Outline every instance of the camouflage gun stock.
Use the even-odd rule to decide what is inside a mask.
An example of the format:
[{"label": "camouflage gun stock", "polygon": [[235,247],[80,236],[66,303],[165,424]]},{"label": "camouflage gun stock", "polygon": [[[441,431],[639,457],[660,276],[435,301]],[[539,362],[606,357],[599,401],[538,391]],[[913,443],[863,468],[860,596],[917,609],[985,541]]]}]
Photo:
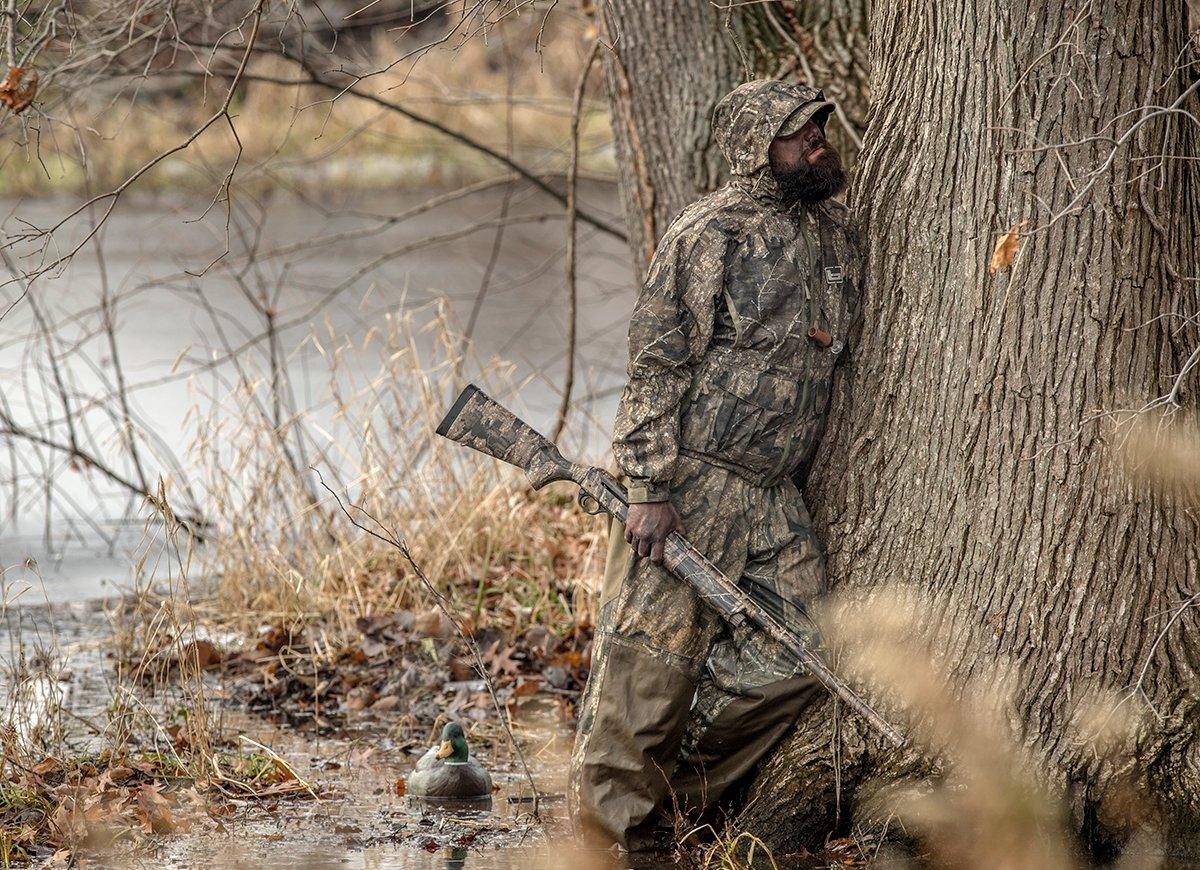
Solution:
[{"label": "camouflage gun stock", "polygon": [[[437,428],[437,434],[523,469],[534,490],[556,481],[572,481],[580,487],[579,500],[584,510],[594,514],[603,510],[625,523],[628,505],[625,488],[602,469],[572,463],[563,457],[557,447],[474,385],[467,385]],[[834,674],[797,634],[775,620],[734,583],[727,578],[678,532],[672,532],[664,543],[664,561],[667,567],[695,590],[707,604],[735,626],[751,621],[795,655],[801,664],[831,692],[840,698],[897,747],[906,745],[904,736]]]}]

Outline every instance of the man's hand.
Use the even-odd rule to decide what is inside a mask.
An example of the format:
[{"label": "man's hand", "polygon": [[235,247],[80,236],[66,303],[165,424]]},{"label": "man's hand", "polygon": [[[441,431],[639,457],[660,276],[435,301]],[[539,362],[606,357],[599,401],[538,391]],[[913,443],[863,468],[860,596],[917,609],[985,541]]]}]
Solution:
[{"label": "man's hand", "polygon": [[633,504],[629,505],[625,533],[625,538],[633,547],[640,557],[650,557],[655,564],[662,564],[665,538],[673,531],[684,532],[681,519],[673,505],[668,501]]}]

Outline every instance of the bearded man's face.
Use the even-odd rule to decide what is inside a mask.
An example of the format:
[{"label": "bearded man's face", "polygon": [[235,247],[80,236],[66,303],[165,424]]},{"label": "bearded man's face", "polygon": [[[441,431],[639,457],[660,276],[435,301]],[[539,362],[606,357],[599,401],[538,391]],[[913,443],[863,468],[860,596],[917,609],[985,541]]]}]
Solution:
[{"label": "bearded man's face", "polygon": [[774,138],[769,149],[770,168],[787,203],[798,201],[808,205],[814,205],[837,194],[845,188],[847,180],[838,152],[828,141],[821,126],[815,120],[810,120],[790,136]]}]

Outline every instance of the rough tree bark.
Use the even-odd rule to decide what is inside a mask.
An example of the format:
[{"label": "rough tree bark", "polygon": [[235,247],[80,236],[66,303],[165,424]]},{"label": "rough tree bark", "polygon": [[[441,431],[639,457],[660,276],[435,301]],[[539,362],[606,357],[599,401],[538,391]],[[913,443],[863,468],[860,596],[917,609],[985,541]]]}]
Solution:
[{"label": "rough tree bark", "polygon": [[[854,360],[831,411],[830,427],[807,494],[826,542],[833,581],[854,588],[906,582],[930,593],[947,637],[945,654],[958,687],[988,676],[998,656],[1015,663],[1020,677],[1011,712],[1014,728],[1080,808],[1103,799],[1116,767],[1093,757],[1068,724],[1081,694],[1102,688],[1121,695],[1138,683],[1162,719],[1150,717],[1135,746],[1144,789],[1182,819],[1200,811],[1199,608],[1179,609],[1199,588],[1200,535],[1194,509],[1126,479],[1112,461],[1115,414],[1166,393],[1200,339],[1193,317],[1200,308],[1200,196],[1195,119],[1149,115],[1142,106],[1169,106],[1194,82],[1185,15],[1171,0],[1104,0],[1076,8],[1045,0],[924,4],[875,0],[870,18],[871,115],[852,200],[868,246],[864,316]],[[677,209],[716,181],[706,110],[740,72],[729,47],[712,34],[716,16],[688,4],[617,0],[609,6],[621,20],[623,77],[609,74],[614,121],[637,260]],[[783,852],[821,840],[833,824],[835,779],[827,705],[814,710],[762,771],[740,822]],[[898,765],[851,719],[842,728],[841,788],[852,804],[855,785]],[[1013,268],[989,274],[987,264],[998,236],[1025,218],[1030,220]],[[648,210],[628,178],[644,172],[654,194]],[[1196,406],[1195,373],[1177,398],[1190,414]],[[1195,90],[1185,108],[1198,111]]]},{"label": "rough tree bark", "polygon": [[[1186,819],[1200,812],[1199,620],[1197,607],[1178,611],[1200,588],[1196,509],[1129,481],[1112,460],[1116,415],[1166,393],[1200,339],[1193,317],[1200,308],[1200,196],[1196,122],[1179,116],[1148,118],[1144,105],[1169,106],[1195,81],[1183,14],[1170,0],[1109,1],[1075,9],[1047,0],[982,4],[967,0],[923,6],[892,0],[875,4],[872,23],[873,105],[853,202],[868,245],[864,318],[854,364],[837,399],[808,495],[826,542],[833,581],[847,585],[912,584],[930,594],[956,686],[987,679],[999,658],[1016,664],[1019,677],[1011,710],[1018,738],[1037,753],[1078,812],[1106,799],[1118,763],[1097,761],[1070,721],[1090,690],[1124,694],[1138,683],[1161,718],[1148,717],[1134,752],[1146,799],[1161,800],[1165,815]],[[832,788],[827,725],[815,714],[763,772],[743,821],[779,848],[794,846],[827,819]],[[988,261],[998,236],[1025,218],[1030,229],[1012,269],[989,274]],[[847,744],[844,772],[849,786],[883,762],[858,733]],[[1117,138],[1141,124],[1089,190],[1089,169],[1103,167]],[[799,824],[778,807],[804,806],[817,812]],[[1194,415],[1195,377],[1178,399]],[[1045,144],[1085,141],[1081,146],[1046,150]]]},{"label": "rough tree bark", "polygon": [[675,214],[704,192],[720,184],[722,157],[711,136],[709,120],[712,107],[721,97],[745,78],[736,43],[742,39],[736,26],[724,27],[725,18],[711,4],[676,0],[621,0],[600,5],[600,33],[606,49],[602,52],[614,134],[620,189],[635,266],[640,273],[648,264],[655,245]]}]

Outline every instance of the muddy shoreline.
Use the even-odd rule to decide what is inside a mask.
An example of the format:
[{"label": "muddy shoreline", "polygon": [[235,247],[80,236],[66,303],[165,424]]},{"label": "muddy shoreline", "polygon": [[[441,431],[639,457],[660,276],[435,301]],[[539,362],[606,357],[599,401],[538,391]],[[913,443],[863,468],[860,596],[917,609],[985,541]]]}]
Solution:
[{"label": "muddy shoreline", "polygon": [[[302,631],[283,639],[269,628],[238,647],[214,648],[204,670],[214,751],[233,752],[251,745],[262,746],[281,759],[316,796],[294,789],[278,797],[220,796],[175,814],[188,823],[160,836],[131,835],[97,853],[82,848],[79,858],[93,866],[166,867],[210,866],[299,867],[525,867],[553,863],[554,839],[566,836],[565,771],[572,723],[568,717],[574,690],[551,685],[566,682],[556,642],[547,630],[530,630],[513,645],[493,633],[478,633],[496,672],[489,675],[528,757],[540,797],[535,818],[532,788],[493,711],[483,703],[484,680],[463,678],[456,642],[440,622],[404,612],[364,622],[361,639],[326,668],[325,682],[338,670],[345,679],[325,689],[324,712],[291,681],[304,682]],[[54,696],[44,706],[57,708],[61,723],[55,733],[61,755],[83,758],[104,752],[120,651],[114,630],[127,615],[105,611],[98,601],[81,605],[8,608],[5,662],[25,662],[25,669],[7,668],[4,683],[11,695],[39,667],[43,682],[54,676]],[[491,811],[442,811],[418,806],[402,792],[404,779],[429,742],[421,737],[448,718],[458,718],[470,726],[473,754],[490,770],[497,786]],[[128,746],[129,757],[183,749],[181,732],[163,721],[158,732],[135,735]],[[160,685],[146,688],[144,704],[169,708],[171,692]],[[402,696],[383,694],[370,686],[378,679],[395,688],[398,679],[409,687]],[[535,668],[549,669],[550,679],[534,672]],[[40,862],[53,856],[33,851]]]}]

